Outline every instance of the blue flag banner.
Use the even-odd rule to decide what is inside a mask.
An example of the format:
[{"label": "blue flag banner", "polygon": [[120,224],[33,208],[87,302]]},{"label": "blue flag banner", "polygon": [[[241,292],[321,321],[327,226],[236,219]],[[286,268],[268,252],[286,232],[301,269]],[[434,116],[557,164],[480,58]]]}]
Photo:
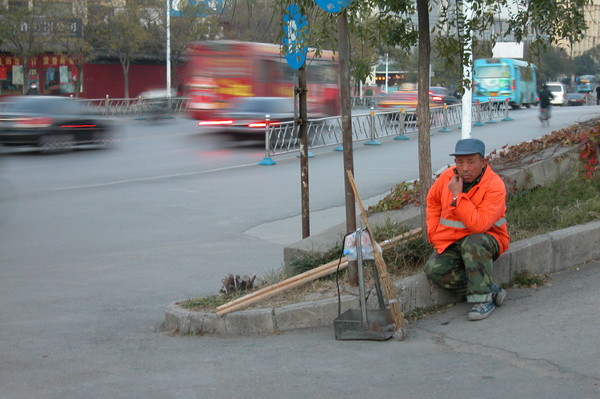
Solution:
[{"label": "blue flag banner", "polygon": [[308,31],[308,25],[306,17],[300,12],[299,7],[295,4],[288,5],[288,7],[284,16],[284,22],[283,27],[285,35],[284,35],[282,43],[284,49],[286,53],[286,59],[288,63],[293,69],[300,69],[305,62],[308,49],[308,47],[305,43],[305,39]]}]

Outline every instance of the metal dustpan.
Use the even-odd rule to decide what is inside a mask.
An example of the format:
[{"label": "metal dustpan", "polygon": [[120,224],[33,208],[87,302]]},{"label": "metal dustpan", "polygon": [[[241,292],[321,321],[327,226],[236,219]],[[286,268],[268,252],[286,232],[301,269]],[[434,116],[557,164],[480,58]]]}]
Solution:
[{"label": "metal dustpan", "polygon": [[374,279],[379,301],[379,309],[371,309],[367,310],[362,261],[362,248],[361,229],[355,231],[356,252],[359,289],[360,309],[350,309],[338,315],[334,322],[335,338],[339,340],[386,340],[394,336],[397,327],[393,319],[389,310],[385,307],[376,267],[373,267]]},{"label": "metal dustpan", "polygon": [[334,320],[335,339],[340,340],[375,340],[382,341],[393,337],[397,327],[388,309],[376,309],[368,311],[367,320],[363,320],[363,314],[362,309],[348,309]]}]

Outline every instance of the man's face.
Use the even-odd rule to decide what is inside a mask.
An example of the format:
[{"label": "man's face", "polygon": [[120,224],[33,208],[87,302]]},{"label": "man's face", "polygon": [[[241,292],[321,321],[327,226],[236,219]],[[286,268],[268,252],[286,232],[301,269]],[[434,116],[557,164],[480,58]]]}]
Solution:
[{"label": "man's face", "polygon": [[469,183],[473,182],[481,173],[486,164],[486,160],[479,154],[474,154],[470,155],[464,155],[456,156],[455,159],[456,168],[459,176],[461,176],[464,182]]}]

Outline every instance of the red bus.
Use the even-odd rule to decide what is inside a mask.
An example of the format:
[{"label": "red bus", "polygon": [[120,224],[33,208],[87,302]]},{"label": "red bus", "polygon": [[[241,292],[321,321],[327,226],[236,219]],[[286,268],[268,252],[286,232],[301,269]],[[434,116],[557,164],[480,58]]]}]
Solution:
[{"label": "red bus", "polygon": [[[189,43],[184,53],[185,62],[181,72],[184,95],[188,97],[188,112],[191,117],[198,120],[214,118],[220,110],[227,109],[231,100],[237,97],[293,97],[296,71],[288,65],[278,45],[248,42],[217,40]],[[322,51],[318,58],[313,50],[308,52],[306,63],[308,94],[308,110],[311,117],[339,115],[339,76],[337,59],[332,51]]]}]

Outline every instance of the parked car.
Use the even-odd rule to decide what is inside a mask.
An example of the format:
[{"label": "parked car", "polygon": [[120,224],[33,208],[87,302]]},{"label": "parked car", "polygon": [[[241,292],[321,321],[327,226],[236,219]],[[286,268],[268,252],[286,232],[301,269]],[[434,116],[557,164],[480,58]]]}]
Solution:
[{"label": "parked car", "polygon": [[433,101],[436,104],[442,104],[451,105],[456,104],[460,102],[458,98],[451,93],[447,88],[439,86],[432,86],[429,91]]},{"label": "parked car", "polygon": [[566,103],[569,106],[578,106],[585,105],[586,102],[585,95],[581,93],[568,93],[565,95]]},{"label": "parked car", "polygon": [[92,114],[78,102],[67,97],[55,96],[11,96],[3,99],[0,116],[0,144],[7,146],[31,146],[38,147],[44,151],[54,151],[70,149],[78,145],[90,144],[105,146],[112,144],[114,140],[114,125],[110,119],[97,115]]},{"label": "parked car", "polygon": [[566,87],[562,83],[558,82],[548,82],[546,84],[549,91],[554,95],[554,99],[551,100],[551,104],[554,105],[564,106],[567,103],[565,97],[567,93]]},{"label": "parked car", "polygon": [[294,120],[294,103],[293,98],[281,97],[243,97],[235,100],[230,108],[221,112],[220,116],[214,119],[206,120],[199,120],[198,126],[216,129],[226,132],[246,136],[264,136],[267,126],[273,126],[283,122],[289,122]]}]

